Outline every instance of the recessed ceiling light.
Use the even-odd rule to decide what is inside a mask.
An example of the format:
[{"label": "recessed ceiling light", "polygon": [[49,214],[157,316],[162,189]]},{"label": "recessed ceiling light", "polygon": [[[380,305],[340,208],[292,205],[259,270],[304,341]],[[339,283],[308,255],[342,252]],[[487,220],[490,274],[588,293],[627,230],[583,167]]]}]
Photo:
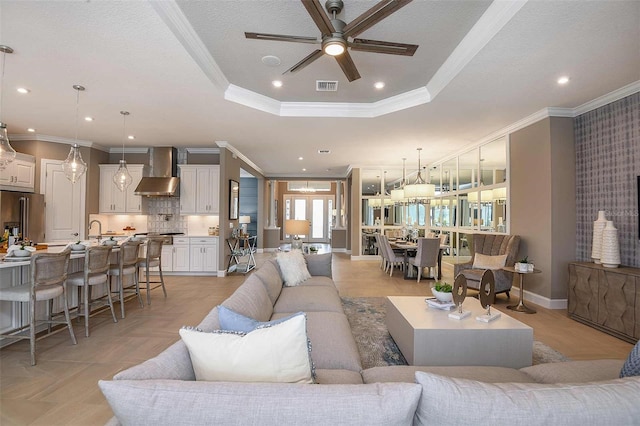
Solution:
[{"label": "recessed ceiling light", "polygon": [[129,134],[128,139],[131,140],[135,139],[135,136],[134,135],[130,135]]},{"label": "recessed ceiling light", "polygon": [[562,85],[567,84],[570,80],[568,76],[561,76],[557,81],[558,84]]},{"label": "recessed ceiling light", "polygon": [[28,133],[29,132],[33,132],[32,133],[36,131],[36,129],[32,128],[27,128]]},{"label": "recessed ceiling light", "polygon": [[94,119],[92,117],[88,116],[86,118],[85,116],[85,121],[92,122]]},{"label": "recessed ceiling light", "polygon": [[305,168],[302,169],[303,173],[304,172],[308,170]]},{"label": "recessed ceiling light", "polygon": [[269,55],[262,57],[261,61],[266,65],[272,67],[276,67],[280,65],[281,61],[279,57],[272,55]]},{"label": "recessed ceiling light", "polygon": [[303,160],[303,157],[301,156],[297,158],[299,159],[297,160]]},{"label": "recessed ceiling light", "polygon": [[376,82],[374,85],[375,88],[380,90],[381,89],[385,87],[385,83],[383,82]]},{"label": "recessed ceiling light", "polygon": [[29,89],[21,87],[17,88],[17,91],[22,94],[27,94],[31,91]]},{"label": "recessed ceiling light", "polygon": [[272,81],[272,85],[277,88],[279,88],[283,86],[283,82],[279,80],[274,80],[276,81]]}]

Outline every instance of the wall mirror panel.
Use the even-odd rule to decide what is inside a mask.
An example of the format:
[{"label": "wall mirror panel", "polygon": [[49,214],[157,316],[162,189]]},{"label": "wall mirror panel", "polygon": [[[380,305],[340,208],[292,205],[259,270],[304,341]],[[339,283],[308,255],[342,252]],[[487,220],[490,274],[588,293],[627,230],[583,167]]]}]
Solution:
[{"label": "wall mirror panel", "polygon": [[457,160],[458,159],[454,158],[442,164],[442,192],[445,193],[457,190],[458,188]]},{"label": "wall mirror panel", "polygon": [[439,195],[442,191],[441,172],[441,167],[442,166],[438,165],[436,166],[430,167],[428,171],[428,178],[430,183],[435,185],[435,193]]},{"label": "wall mirror panel", "polygon": [[480,159],[481,183],[484,185],[491,185],[506,182],[506,170],[507,166],[506,145],[506,138],[500,138],[480,147]]},{"label": "wall mirror panel", "polygon": [[361,191],[362,196],[371,196],[381,192],[381,171],[374,169],[363,169],[361,175],[362,184]]},{"label": "wall mirror panel", "polygon": [[463,154],[459,157],[459,185],[458,189],[463,190],[473,188],[478,186],[478,148]]}]

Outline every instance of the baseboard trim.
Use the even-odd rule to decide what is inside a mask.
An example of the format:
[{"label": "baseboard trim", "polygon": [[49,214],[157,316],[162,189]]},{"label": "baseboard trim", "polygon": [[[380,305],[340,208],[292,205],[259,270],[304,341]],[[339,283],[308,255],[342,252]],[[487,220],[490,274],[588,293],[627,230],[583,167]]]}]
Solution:
[{"label": "baseboard trim", "polygon": [[[548,309],[566,309],[568,305],[568,299],[551,299],[526,290],[524,292],[525,296],[524,297],[525,303],[530,302]],[[513,286],[509,294],[515,295],[519,295],[519,287]]]}]

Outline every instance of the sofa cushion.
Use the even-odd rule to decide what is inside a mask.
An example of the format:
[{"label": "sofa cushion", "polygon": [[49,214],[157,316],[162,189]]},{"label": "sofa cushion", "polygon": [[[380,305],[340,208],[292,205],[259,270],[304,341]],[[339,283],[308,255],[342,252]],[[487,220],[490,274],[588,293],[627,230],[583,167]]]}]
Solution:
[{"label": "sofa cushion", "polygon": [[255,319],[259,321],[268,321],[273,313],[273,306],[266,289],[261,280],[256,276],[251,274],[244,282],[231,296],[221,304],[241,314]]},{"label": "sofa cushion", "polygon": [[185,344],[180,340],[168,348],[155,357],[148,360],[140,364],[129,368],[118,373],[114,377],[115,380],[140,380],[159,379],[195,381],[195,374],[191,362],[189,352]]},{"label": "sofa cushion", "polygon": [[188,349],[195,374],[196,380],[209,381],[270,382],[289,383],[313,383],[313,372],[306,330],[306,318],[303,312],[280,323],[261,326],[246,334],[220,330],[212,332],[204,332],[189,328],[181,328],[180,335]]},{"label": "sofa cushion", "polygon": [[245,333],[249,333],[259,327],[269,326],[277,324],[292,318],[293,316],[303,314],[300,312],[268,322],[261,322],[249,317],[240,314],[222,305],[218,306],[220,329],[226,331],[233,331]]},{"label": "sofa cushion", "polygon": [[214,307],[196,327],[203,331],[211,331],[215,330],[220,329],[218,314],[218,307]]},{"label": "sofa cushion", "polygon": [[294,286],[298,285],[307,279],[311,277],[311,276],[307,268],[306,262],[302,253],[300,250],[293,250],[289,252],[281,252],[277,253],[276,259],[278,263],[285,286]]},{"label": "sofa cushion", "polygon": [[474,254],[473,269],[481,269],[485,270],[487,269],[494,270],[498,270],[505,266],[507,254],[501,255],[486,255],[479,253]]},{"label": "sofa cushion", "polygon": [[316,369],[316,383],[321,384],[363,384],[361,373],[354,371],[342,369]]},{"label": "sofa cushion", "polygon": [[416,372],[416,382],[422,386],[422,392],[415,419],[415,425],[456,425],[485,423],[493,425],[514,425],[514,419],[528,425],[597,425],[610,424],[620,425],[635,424],[640,417],[640,377],[576,384],[501,383],[491,384],[471,380],[451,378],[423,372]]},{"label": "sofa cushion", "polygon": [[640,376],[640,340],[632,350],[620,372],[620,377]]},{"label": "sofa cushion", "polygon": [[287,287],[283,288],[279,298],[273,308],[273,313],[292,313],[300,311],[309,312],[326,311],[343,313],[343,308],[340,298],[335,288],[331,288],[326,286],[308,286]]},{"label": "sofa cushion", "polygon": [[263,265],[256,269],[253,274],[260,278],[266,289],[272,304],[274,305],[282,289],[283,282],[279,271],[274,264],[274,262],[266,261]]},{"label": "sofa cushion", "polygon": [[602,359],[600,360],[593,360],[571,361],[555,363],[547,363],[521,368],[520,371],[529,375],[535,382],[542,383],[567,383],[590,382],[609,380],[618,378],[624,360]]},{"label": "sofa cushion", "polygon": [[309,273],[313,276],[324,276],[332,279],[332,253],[324,253],[322,254],[309,254],[304,256],[307,266]]},{"label": "sofa cushion", "polygon": [[504,367],[482,366],[484,367],[470,366],[391,366],[373,367],[362,371],[363,383],[388,382],[415,382],[415,373],[419,371],[432,373],[450,377],[467,379],[490,383],[507,382],[516,382],[525,383],[534,381],[530,376],[516,369]]},{"label": "sofa cushion", "polygon": [[335,292],[337,292],[337,289],[333,280],[330,278],[323,276],[312,276],[298,286],[322,286],[331,288]]},{"label": "sofa cushion", "polygon": [[[307,318],[307,333],[312,345],[312,350],[311,355],[315,366],[319,369],[344,369],[359,372],[362,370],[359,353],[346,316],[343,312],[306,312]],[[276,320],[290,314],[276,314],[272,317]]]},{"label": "sofa cushion", "polygon": [[99,385],[120,423],[151,426],[211,424],[230,425],[329,425],[411,425],[421,390],[419,385],[406,383],[396,383],[361,385],[337,385],[261,384],[210,382],[193,382],[154,380],[143,381],[101,381]]}]

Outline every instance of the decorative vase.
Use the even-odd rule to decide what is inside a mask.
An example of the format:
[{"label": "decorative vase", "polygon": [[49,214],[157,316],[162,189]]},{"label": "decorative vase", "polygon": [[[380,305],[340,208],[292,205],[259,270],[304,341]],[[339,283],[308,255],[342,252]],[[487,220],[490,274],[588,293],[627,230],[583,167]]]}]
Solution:
[{"label": "decorative vase", "polygon": [[602,241],[603,231],[605,227],[607,222],[604,210],[600,210],[596,221],[594,221],[593,226],[592,252],[591,256],[595,264],[601,263],[602,247]]},{"label": "decorative vase", "polygon": [[603,266],[609,268],[615,268],[619,266],[620,262],[620,257],[618,237],[617,229],[614,226],[612,221],[608,221],[603,231],[602,242],[602,251],[600,260]]}]

